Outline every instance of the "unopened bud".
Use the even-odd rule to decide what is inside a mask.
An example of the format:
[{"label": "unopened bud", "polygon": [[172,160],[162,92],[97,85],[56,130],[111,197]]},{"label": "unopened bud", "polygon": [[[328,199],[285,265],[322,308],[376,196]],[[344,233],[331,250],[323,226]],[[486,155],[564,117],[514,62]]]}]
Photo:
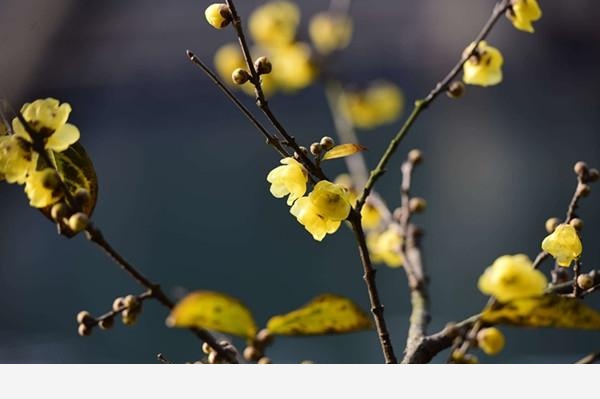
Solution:
[{"label": "unopened bud", "polygon": [[586,163],[582,161],[579,161],[575,163],[574,168],[574,172],[579,176],[583,175],[584,174],[588,171],[588,167]]},{"label": "unopened bud", "polygon": [[92,330],[92,328],[84,324],[79,324],[78,329],[78,334],[81,336],[88,336],[91,334]]},{"label": "unopened bud", "polygon": [[424,211],[426,208],[427,203],[426,203],[425,199],[418,197],[414,197],[409,200],[409,208],[410,212],[416,213],[420,213]]},{"label": "unopened bud", "polygon": [[229,8],[226,4],[220,3],[216,3],[209,6],[205,11],[205,16],[208,23],[216,29],[220,29],[226,27],[232,20],[231,12]]},{"label": "unopened bud", "polygon": [[51,216],[53,220],[59,223],[63,221],[62,220],[68,216],[69,212],[69,207],[64,203],[56,203],[51,209]]},{"label": "unopened bud", "polygon": [[464,94],[465,88],[464,84],[462,82],[458,81],[454,81],[449,84],[446,93],[450,98],[459,98]]},{"label": "unopened bud", "polygon": [[584,224],[581,218],[574,218],[568,223],[572,226],[577,230],[580,231],[583,229]]},{"label": "unopened bud", "polygon": [[329,136],[325,136],[321,138],[320,143],[321,147],[326,150],[328,150],[332,148],[335,144],[334,140],[330,137]]},{"label": "unopened bud", "polygon": [[594,284],[594,279],[588,274],[582,274],[577,277],[577,284],[581,289],[586,290],[591,288]]},{"label": "unopened bud", "polygon": [[315,156],[317,156],[321,154],[322,152],[322,146],[318,143],[312,143],[310,146],[310,152]]},{"label": "unopened bud", "polygon": [[70,217],[68,221],[68,225],[71,230],[76,233],[78,233],[86,229],[89,223],[89,219],[88,217],[85,213],[79,212],[74,214]]},{"label": "unopened bud", "polygon": [[235,84],[240,85],[241,85],[247,82],[250,78],[250,74],[245,70],[241,68],[236,68],[232,73],[232,80]]},{"label": "unopened bud", "polygon": [[93,321],[93,319],[90,313],[86,311],[82,311],[78,313],[76,319],[79,324],[86,324],[86,325]]},{"label": "unopened bud", "polygon": [[421,163],[423,158],[422,151],[421,151],[417,149],[412,149],[408,154],[408,160],[414,164],[419,164]]},{"label": "unopened bud", "polygon": [[269,74],[272,70],[272,66],[271,62],[265,57],[263,56],[256,59],[254,65],[257,73],[261,75],[265,74]]}]

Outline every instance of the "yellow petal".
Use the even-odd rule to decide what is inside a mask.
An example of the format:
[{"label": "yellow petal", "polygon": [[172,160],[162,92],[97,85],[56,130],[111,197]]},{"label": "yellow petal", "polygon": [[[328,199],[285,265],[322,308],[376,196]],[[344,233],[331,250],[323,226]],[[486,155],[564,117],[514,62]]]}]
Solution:
[{"label": "yellow petal", "polygon": [[80,133],[77,127],[71,124],[65,124],[54,132],[47,140],[46,144],[46,148],[57,152],[61,152],[67,149],[71,145],[78,141],[80,137]]}]

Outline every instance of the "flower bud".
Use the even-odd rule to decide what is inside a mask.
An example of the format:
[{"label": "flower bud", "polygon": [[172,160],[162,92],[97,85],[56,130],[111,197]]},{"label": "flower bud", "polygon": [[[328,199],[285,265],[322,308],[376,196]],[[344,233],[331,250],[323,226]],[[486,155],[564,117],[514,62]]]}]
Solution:
[{"label": "flower bud", "polygon": [[322,152],[322,146],[318,143],[312,143],[310,146],[310,152],[315,156],[317,156],[321,154]]},{"label": "flower bud", "polygon": [[68,216],[69,212],[69,207],[64,203],[56,203],[51,209],[51,216],[54,221],[58,223],[62,222],[62,220]]},{"label": "flower bud", "polygon": [[219,355],[216,351],[211,351],[208,355],[208,363],[211,364],[217,364],[221,363],[221,359]]},{"label": "flower bud", "polygon": [[121,297],[117,297],[113,302],[112,306],[112,310],[116,312],[120,311],[124,306],[123,300],[125,300]]},{"label": "flower bud", "polygon": [[79,324],[87,324],[85,325],[91,324],[89,323],[93,321],[93,319],[90,313],[86,311],[82,311],[78,313],[76,319]]},{"label": "flower bud", "polygon": [[263,357],[259,359],[257,363],[260,364],[272,364],[272,362],[270,358],[266,357]]},{"label": "flower bud", "polygon": [[137,311],[141,307],[141,303],[138,298],[134,295],[128,295],[123,299],[123,303],[126,308],[130,310]]},{"label": "flower bud", "polygon": [[464,94],[465,88],[464,84],[462,82],[458,81],[454,81],[449,84],[446,93],[450,98],[459,98]]},{"label": "flower bud", "polygon": [[268,74],[272,71],[272,65],[270,61],[265,57],[263,56],[256,59],[254,64],[256,71],[259,75]]},{"label": "flower bud", "polygon": [[577,188],[577,195],[581,197],[586,197],[590,194],[591,190],[590,186],[586,184],[579,184]]},{"label": "flower bud", "polygon": [[597,182],[600,177],[600,172],[598,169],[592,168],[594,169],[589,169],[588,174],[588,181],[591,182]]},{"label": "flower bud", "polygon": [[426,208],[426,203],[425,199],[418,197],[414,197],[409,200],[409,208],[410,212],[415,213],[419,213],[423,212]]},{"label": "flower bud", "polygon": [[80,232],[86,229],[88,225],[89,221],[89,220],[88,216],[84,213],[80,212],[74,214],[70,217],[68,221],[68,225],[71,230],[76,233]]},{"label": "flower bud", "polygon": [[104,319],[103,319],[98,322],[98,326],[103,330],[107,330],[111,328],[113,326],[114,322],[114,318],[112,317],[108,317]]},{"label": "flower bud", "polygon": [[579,176],[583,175],[588,171],[588,167],[586,163],[582,161],[579,161],[575,163],[574,168],[574,172]]},{"label": "flower bud", "polygon": [[245,70],[241,68],[236,68],[232,73],[232,80],[235,84],[240,85],[241,85],[247,82],[250,78],[250,74]]},{"label": "flower bud", "polygon": [[203,353],[208,354],[212,352],[213,350],[211,346],[206,342],[205,341],[202,345],[202,349]]},{"label": "flower bud", "polygon": [[226,4],[220,3],[214,3],[209,6],[205,11],[205,16],[208,23],[215,28],[218,29],[224,28],[226,26],[232,21],[231,13],[229,8]]},{"label": "flower bud", "polygon": [[74,198],[78,205],[82,207],[87,205],[90,202],[91,198],[90,192],[85,189],[81,188],[76,191]]},{"label": "flower bud", "polygon": [[88,336],[91,334],[92,330],[92,328],[84,324],[79,324],[78,329],[78,334],[83,337],[84,336]]},{"label": "flower bud", "polygon": [[478,345],[486,354],[490,355],[494,355],[500,352],[503,348],[505,344],[505,339],[502,333],[498,329],[494,327],[486,328],[480,330],[477,334],[477,341]]},{"label": "flower bud", "polygon": [[416,165],[421,163],[423,158],[422,152],[421,151],[417,149],[412,149],[408,154],[408,160],[412,163]]},{"label": "flower bud", "polygon": [[273,339],[272,333],[266,328],[259,331],[256,336],[256,341],[263,347],[267,346],[272,343]]},{"label": "flower bud", "polygon": [[[302,153],[307,156],[308,154],[309,153],[307,148],[303,146],[300,146],[299,148]],[[294,152],[294,158],[296,159],[300,159],[300,155],[298,153]]]},{"label": "flower bud", "polygon": [[558,218],[554,217],[547,219],[545,223],[545,228],[548,233],[553,233],[556,228],[561,222]]},{"label": "flower bud", "polygon": [[258,361],[261,357],[262,359],[262,353],[258,349],[253,346],[249,346],[244,349],[243,354],[244,359],[249,362],[253,362]]},{"label": "flower bud", "polygon": [[584,225],[583,221],[579,218],[574,218],[568,223],[571,225],[577,230],[580,231],[582,230]]},{"label": "flower bud", "polygon": [[125,310],[121,312],[121,316],[122,322],[124,325],[129,326],[133,325],[137,321],[138,313],[134,311],[133,312],[129,309],[125,309]]},{"label": "flower bud", "polygon": [[328,150],[332,148],[335,144],[334,140],[330,137],[329,136],[325,136],[321,138],[320,143],[321,147],[326,150]]},{"label": "flower bud", "polygon": [[594,279],[588,274],[582,274],[577,277],[577,284],[581,289],[586,290],[591,288],[594,284]]}]

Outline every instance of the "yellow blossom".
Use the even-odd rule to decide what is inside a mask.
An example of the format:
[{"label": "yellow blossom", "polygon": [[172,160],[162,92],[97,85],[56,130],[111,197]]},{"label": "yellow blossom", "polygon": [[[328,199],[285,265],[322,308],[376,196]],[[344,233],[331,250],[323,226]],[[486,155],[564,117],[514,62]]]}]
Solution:
[{"label": "yellow blossom", "polygon": [[398,228],[394,224],[388,228],[388,229],[381,233],[372,232],[367,235],[367,246],[373,262],[378,263],[383,263],[391,267],[400,267],[403,263],[403,258],[401,254],[401,248],[403,239]]},{"label": "yellow blossom", "polygon": [[9,183],[24,184],[28,173],[35,163],[33,161],[34,155],[31,150],[31,146],[21,138],[15,135],[5,135],[0,137],[0,179],[4,178]]},{"label": "yellow blossom", "polygon": [[320,181],[315,186],[312,192],[307,197],[303,197],[295,201],[290,211],[297,219],[312,235],[315,240],[320,241],[324,238],[326,234],[333,234],[339,227],[341,223],[349,214],[351,207],[348,201],[348,192],[344,187],[327,181]]},{"label": "yellow blossom", "polygon": [[542,16],[542,12],[537,0],[513,0],[511,8],[508,11],[506,15],[516,29],[532,33],[534,32],[532,22],[539,20]]},{"label": "yellow blossom", "polygon": [[[61,152],[79,140],[80,134],[78,128],[72,124],[66,123],[71,111],[71,106],[67,103],[60,104],[58,100],[51,98],[35,100],[33,103],[27,103],[21,108],[21,113],[32,129],[43,137],[45,141],[45,148],[52,151]],[[14,118],[12,122],[13,129],[16,135],[29,142],[33,141],[26,129],[21,123],[18,118]]]},{"label": "yellow blossom", "polygon": [[290,45],[279,47],[271,51],[271,60],[273,67],[271,74],[265,76],[272,76],[276,83],[277,87],[287,91],[294,91],[302,89],[311,84],[315,79],[317,75],[317,70],[312,60],[310,47],[304,43],[298,42]]},{"label": "yellow blossom", "polygon": [[306,191],[306,186],[308,179],[308,175],[306,169],[297,161],[294,158],[288,157],[281,160],[282,166],[278,166],[269,173],[266,180],[271,183],[270,191],[275,197],[280,198],[288,195],[287,204],[292,205],[296,200],[304,195]]},{"label": "yellow blossom", "polygon": [[[382,216],[378,208],[370,202],[370,197],[368,197],[361,211],[361,220],[363,229],[370,230],[379,226],[382,220]],[[354,207],[359,197],[351,177],[347,174],[341,174],[335,178],[335,183],[345,187],[348,191],[348,202]]]},{"label": "yellow blossom", "polygon": [[297,28],[300,21],[300,13],[299,9],[294,3],[287,1],[272,1],[261,6],[254,10],[249,18],[248,25],[249,31],[255,42],[266,47],[277,47],[291,44],[294,40]]},{"label": "yellow blossom", "polygon": [[[467,60],[463,66],[463,81],[468,84],[486,86],[499,84],[502,80],[502,73],[503,57],[500,51],[494,47],[488,46],[487,42],[481,41],[475,53]],[[464,54],[470,53],[474,46],[474,42],[465,49]]]},{"label": "yellow blossom", "polygon": [[228,25],[231,21],[231,16],[229,8],[226,4],[220,3],[214,3],[209,6],[205,11],[205,17],[208,23],[212,26],[218,29],[221,29]]},{"label": "yellow blossom", "polygon": [[370,129],[380,125],[392,122],[399,117],[404,105],[404,98],[402,93],[398,87],[390,82],[382,81],[370,83],[366,90],[345,92],[342,96],[342,108],[348,119],[352,122],[354,126],[365,129]]},{"label": "yellow blossom", "polygon": [[38,208],[43,208],[55,204],[62,196],[62,192],[59,188],[59,178],[55,170],[50,168],[39,171],[33,171],[27,176],[25,187],[25,191],[30,201],[30,206]]},{"label": "yellow blossom", "polygon": [[486,328],[480,330],[477,334],[477,343],[480,349],[488,355],[495,355],[499,353],[504,348],[505,344],[505,340],[504,336],[500,330],[494,327]]},{"label": "yellow blossom", "polygon": [[347,16],[343,14],[338,14],[327,12],[323,12],[315,15],[311,20],[309,26],[309,35],[316,49],[321,53],[326,55],[336,50],[343,49],[349,45],[352,35],[352,20]]},{"label": "yellow blossom", "polygon": [[538,270],[534,269],[531,261],[526,255],[520,254],[515,255],[507,255],[497,258],[491,266],[486,269],[479,279],[478,283],[478,287],[482,293],[494,296],[499,302],[506,302],[517,299],[541,296],[544,292],[547,285],[547,280],[544,274]]},{"label": "yellow blossom", "polygon": [[543,240],[542,245],[542,249],[554,257],[559,265],[565,267],[569,267],[573,261],[581,255],[582,251],[582,244],[575,228],[569,224],[560,224],[554,231]]}]

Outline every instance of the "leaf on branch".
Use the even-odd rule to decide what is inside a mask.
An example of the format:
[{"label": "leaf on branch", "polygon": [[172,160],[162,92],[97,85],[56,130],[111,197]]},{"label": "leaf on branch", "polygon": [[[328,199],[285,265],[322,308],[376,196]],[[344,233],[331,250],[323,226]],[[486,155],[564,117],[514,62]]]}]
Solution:
[{"label": "leaf on branch", "polygon": [[237,299],[228,295],[222,293],[209,291],[196,291],[189,294],[180,301],[172,310],[166,322],[168,326],[185,328],[196,327],[220,332],[250,339],[256,335],[257,327],[250,311],[246,306]]},{"label": "leaf on branch", "polygon": [[267,328],[271,333],[281,335],[296,335],[300,336],[309,335],[336,334],[348,333],[371,328],[370,318],[353,302],[347,298],[333,294],[324,294],[315,298],[304,306],[287,314],[275,316],[270,319],[267,324]]},{"label": "leaf on branch", "polygon": [[327,160],[345,157],[361,152],[366,150],[366,147],[358,144],[342,144],[334,147],[325,153],[322,160]]},{"label": "leaf on branch", "polygon": [[578,299],[549,294],[541,297],[515,300],[483,311],[481,317],[483,323],[498,324],[504,324],[528,327],[548,327],[590,330],[600,330],[600,313],[584,304]]}]

